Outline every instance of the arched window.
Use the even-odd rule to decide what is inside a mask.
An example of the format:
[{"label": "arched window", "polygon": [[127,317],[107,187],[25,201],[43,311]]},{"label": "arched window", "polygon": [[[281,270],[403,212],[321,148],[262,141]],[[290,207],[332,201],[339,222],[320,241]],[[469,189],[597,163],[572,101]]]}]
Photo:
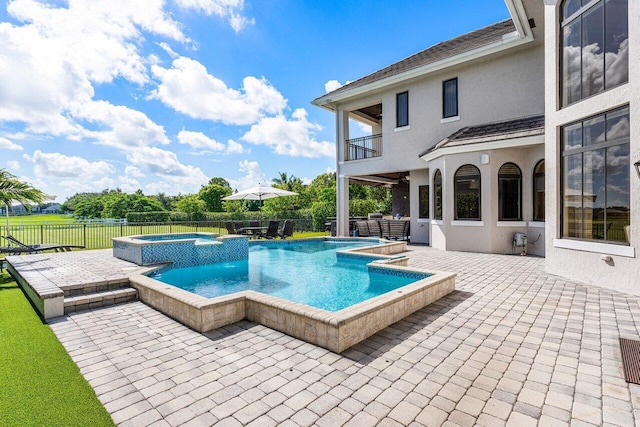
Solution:
[{"label": "arched window", "polygon": [[443,220],[443,212],[442,205],[443,207],[442,198],[442,175],[439,169],[435,171],[433,183],[434,189],[434,219],[439,220]]},{"label": "arched window", "polygon": [[538,162],[534,170],[533,181],[533,221],[545,221],[545,163],[544,159]]},{"label": "arched window", "polygon": [[462,165],[456,172],[454,176],[455,220],[481,220],[481,184],[480,179],[481,177],[479,169],[475,166],[471,165]]},{"label": "arched window", "polygon": [[562,105],[565,106],[624,83],[628,82],[628,0],[601,0],[597,1],[575,0],[565,0],[562,4],[561,20],[562,42],[563,51],[561,77]]},{"label": "arched window", "polygon": [[513,163],[505,163],[500,168],[498,174],[498,192],[499,206],[498,219],[501,221],[522,221],[522,175],[518,166]]}]

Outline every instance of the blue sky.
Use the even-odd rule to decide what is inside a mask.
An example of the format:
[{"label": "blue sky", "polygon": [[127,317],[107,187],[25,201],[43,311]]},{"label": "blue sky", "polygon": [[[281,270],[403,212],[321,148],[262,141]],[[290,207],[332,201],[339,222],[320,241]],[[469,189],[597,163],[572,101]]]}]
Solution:
[{"label": "blue sky", "polygon": [[503,0],[334,1],[272,0],[85,0],[55,1],[15,0],[4,3],[0,17],[0,166],[62,201],[77,192],[119,187],[129,193],[141,188],[145,194],[194,193],[212,177],[223,177],[238,189],[269,181],[283,171],[307,181],[335,167],[334,115],[309,104],[329,87],[354,80],[436,43],[509,17]]}]

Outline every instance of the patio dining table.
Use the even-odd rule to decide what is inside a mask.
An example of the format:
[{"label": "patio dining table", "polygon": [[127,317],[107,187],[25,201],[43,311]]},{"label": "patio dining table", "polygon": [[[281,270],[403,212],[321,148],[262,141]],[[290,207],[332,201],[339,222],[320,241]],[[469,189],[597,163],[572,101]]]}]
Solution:
[{"label": "patio dining table", "polygon": [[238,230],[238,232],[248,235],[250,237],[259,238],[257,237],[262,237],[268,228],[269,227],[257,226],[255,227],[243,227]]}]

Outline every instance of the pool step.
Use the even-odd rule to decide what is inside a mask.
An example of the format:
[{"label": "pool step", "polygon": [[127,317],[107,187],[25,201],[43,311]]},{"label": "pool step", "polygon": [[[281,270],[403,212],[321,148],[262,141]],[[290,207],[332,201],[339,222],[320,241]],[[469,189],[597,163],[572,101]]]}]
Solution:
[{"label": "pool step", "polygon": [[138,299],[138,294],[136,289],[126,286],[128,287],[120,287],[113,289],[85,294],[81,294],[73,296],[65,296],[64,301],[64,313],[67,314],[73,312],[89,309],[112,305],[130,301],[134,301]]}]

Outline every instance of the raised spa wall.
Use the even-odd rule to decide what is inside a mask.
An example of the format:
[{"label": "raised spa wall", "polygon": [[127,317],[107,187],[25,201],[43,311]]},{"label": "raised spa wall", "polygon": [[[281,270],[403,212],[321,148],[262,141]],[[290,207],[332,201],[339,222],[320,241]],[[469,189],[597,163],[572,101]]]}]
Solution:
[{"label": "raised spa wall", "polygon": [[[202,233],[196,233],[182,234],[178,233],[175,240],[147,240],[141,239],[151,237],[150,235],[113,238],[113,256],[140,265],[150,265],[166,263],[171,263],[175,267],[189,267],[214,263],[244,260],[248,259],[248,237],[234,235],[220,236],[216,234]],[[198,237],[209,238],[205,241],[197,241]],[[180,238],[183,234],[186,238]],[[212,236],[216,240],[211,240]]]}]

